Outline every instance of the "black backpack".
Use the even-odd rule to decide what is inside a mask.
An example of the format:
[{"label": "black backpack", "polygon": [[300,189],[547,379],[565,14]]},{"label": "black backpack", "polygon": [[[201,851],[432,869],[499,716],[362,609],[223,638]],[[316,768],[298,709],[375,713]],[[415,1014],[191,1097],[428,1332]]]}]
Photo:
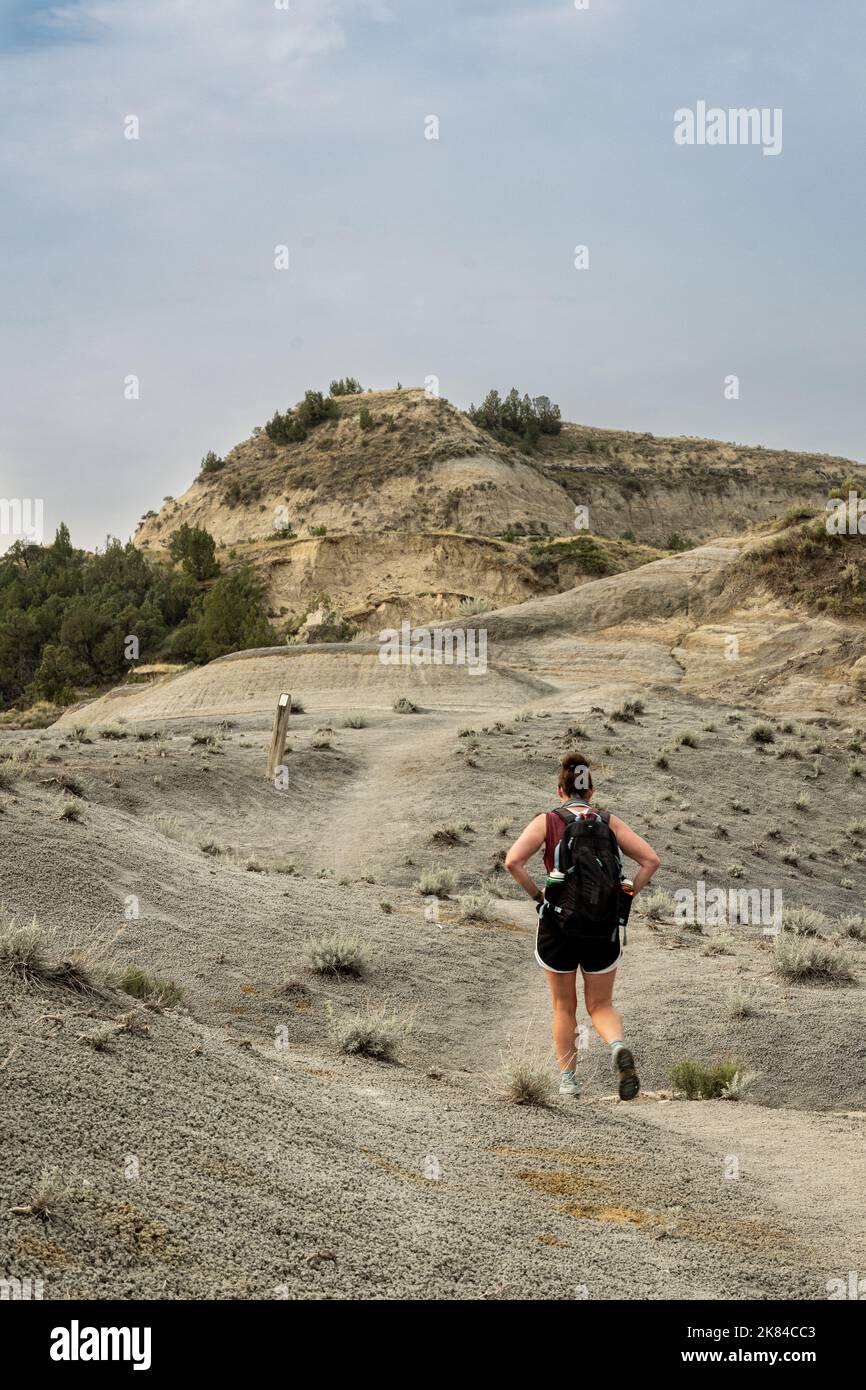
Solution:
[{"label": "black backpack", "polygon": [[[621,918],[621,895],[622,863],[616,837],[610,826],[610,813],[581,802],[571,802],[552,811],[565,823],[564,832],[555,849],[553,871],[564,874],[561,881],[547,884],[540,914],[567,934],[593,940],[615,939]],[[577,813],[570,806],[578,806]]]}]

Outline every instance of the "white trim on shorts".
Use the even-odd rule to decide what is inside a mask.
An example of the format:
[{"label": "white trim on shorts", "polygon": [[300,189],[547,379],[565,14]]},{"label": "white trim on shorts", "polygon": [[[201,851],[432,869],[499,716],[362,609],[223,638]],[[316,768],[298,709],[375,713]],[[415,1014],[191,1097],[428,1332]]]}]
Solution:
[{"label": "white trim on shorts", "polygon": [[[538,949],[538,937],[540,926],[540,918],[536,928],[535,950],[534,950],[535,958],[540,967],[549,973],[554,973],[562,975],[576,973],[577,970],[561,971],[547,965],[540,956]],[[612,964],[598,971],[589,972],[582,966],[578,967],[584,976],[591,975],[599,975],[611,972],[617,968],[623,957],[623,950],[621,946],[620,954]]]}]

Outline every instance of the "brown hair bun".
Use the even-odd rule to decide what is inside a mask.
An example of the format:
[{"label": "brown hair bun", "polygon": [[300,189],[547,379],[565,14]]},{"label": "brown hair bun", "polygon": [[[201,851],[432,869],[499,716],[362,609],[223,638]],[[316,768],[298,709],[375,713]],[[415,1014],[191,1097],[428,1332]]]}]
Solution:
[{"label": "brown hair bun", "polygon": [[584,755],[576,751],[570,751],[561,758],[558,777],[558,786],[570,797],[575,795],[592,793],[593,783],[588,761]]}]

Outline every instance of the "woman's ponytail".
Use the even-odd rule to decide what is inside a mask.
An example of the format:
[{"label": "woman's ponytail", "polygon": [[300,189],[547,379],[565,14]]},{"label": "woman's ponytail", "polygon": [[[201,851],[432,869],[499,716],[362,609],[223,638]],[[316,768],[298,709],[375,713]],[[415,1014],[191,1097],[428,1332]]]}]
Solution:
[{"label": "woman's ponytail", "polygon": [[561,759],[558,778],[558,785],[568,797],[579,796],[587,796],[592,792],[593,784],[588,762],[584,755],[574,750],[565,754]]}]

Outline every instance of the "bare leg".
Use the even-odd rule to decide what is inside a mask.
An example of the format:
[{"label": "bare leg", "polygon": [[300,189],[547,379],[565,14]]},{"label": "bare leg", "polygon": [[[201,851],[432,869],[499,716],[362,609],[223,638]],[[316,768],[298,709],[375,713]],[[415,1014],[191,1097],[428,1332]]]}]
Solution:
[{"label": "bare leg", "polygon": [[559,1064],[561,1071],[574,1069],[576,1056],[575,1044],[577,999],[576,994],[576,971],[559,974],[546,971],[553,1007],[553,1038]]},{"label": "bare leg", "polygon": [[584,975],[584,993],[586,1009],[598,1034],[607,1043],[623,1038],[623,1024],[621,1016],[611,1003],[616,970],[601,974]]}]

